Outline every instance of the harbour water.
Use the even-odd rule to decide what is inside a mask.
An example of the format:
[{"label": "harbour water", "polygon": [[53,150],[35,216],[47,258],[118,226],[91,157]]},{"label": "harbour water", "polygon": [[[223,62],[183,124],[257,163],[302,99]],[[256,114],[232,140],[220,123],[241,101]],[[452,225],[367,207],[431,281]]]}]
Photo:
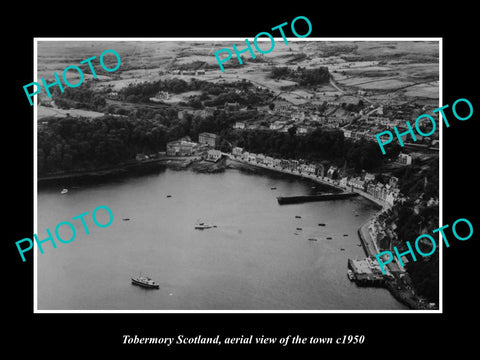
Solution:
[{"label": "harbour water", "polygon": [[[67,194],[61,196],[59,187],[42,188],[38,194],[38,235],[40,239],[47,238],[45,227],[53,230],[57,224],[102,205],[108,206],[114,214],[114,222],[107,229],[95,226],[89,214],[85,219],[91,235],[86,234],[79,219],[74,222],[77,234],[75,240],[68,244],[58,243],[54,250],[49,243],[44,243],[45,253],[37,255],[37,298],[39,310],[402,310],[407,308],[393,298],[386,288],[359,288],[347,278],[347,258],[365,258],[357,233],[358,228],[377,211],[377,207],[361,197],[342,200],[285,205],[278,205],[277,196],[308,195],[315,191],[310,181],[267,173],[251,174],[233,168],[216,174],[201,174],[189,170],[177,171],[166,169],[159,173],[70,188]],[[130,278],[142,274],[160,283],[160,290],[151,290],[132,285]],[[218,227],[196,231],[194,223],[204,220]],[[66,239],[70,238],[68,227],[62,227],[60,233]]]}]

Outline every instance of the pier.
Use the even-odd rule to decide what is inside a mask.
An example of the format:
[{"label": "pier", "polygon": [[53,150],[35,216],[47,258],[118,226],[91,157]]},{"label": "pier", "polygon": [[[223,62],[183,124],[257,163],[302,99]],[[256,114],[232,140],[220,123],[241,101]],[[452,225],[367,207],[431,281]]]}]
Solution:
[{"label": "pier", "polygon": [[328,193],[316,195],[295,196],[281,197],[277,197],[277,200],[280,205],[290,204],[319,201],[324,201],[342,199],[353,197],[359,194],[355,192],[344,192],[342,193]]},{"label": "pier", "polygon": [[348,267],[353,271],[355,283],[360,286],[376,286],[381,287],[385,286],[385,278],[382,274],[378,264],[373,263],[375,262],[369,257],[363,260],[358,260],[348,259]]}]

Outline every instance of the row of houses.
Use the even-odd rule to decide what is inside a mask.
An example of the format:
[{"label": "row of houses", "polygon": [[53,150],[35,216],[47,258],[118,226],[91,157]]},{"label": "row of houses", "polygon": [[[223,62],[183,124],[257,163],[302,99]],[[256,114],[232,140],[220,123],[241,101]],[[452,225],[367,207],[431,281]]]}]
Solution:
[{"label": "row of houses", "polygon": [[386,184],[375,180],[375,174],[365,173],[362,177],[348,177],[346,176],[339,178],[343,171],[333,165],[328,167],[327,172],[322,164],[309,163],[298,160],[290,160],[274,158],[263,154],[257,154],[248,152],[239,147],[232,148],[232,157],[254,164],[266,166],[273,169],[286,170],[302,175],[314,176],[322,180],[345,189],[353,191],[353,189],[359,190],[370,195],[374,199],[380,200],[391,205],[399,198],[400,194],[398,187],[398,178],[392,176]]},{"label": "row of houses", "polygon": [[359,190],[365,192],[370,195],[374,198],[385,202],[391,205],[393,205],[394,202],[400,195],[398,187],[398,178],[394,177],[395,176],[390,177],[389,181],[386,185],[379,181],[375,181],[375,175],[366,173],[363,179],[359,176],[355,177],[344,177],[340,179],[339,184],[342,187],[346,188]]},{"label": "row of houses", "polygon": [[[282,159],[264,155],[265,154],[258,154],[245,151],[239,147],[234,147],[232,150],[232,156],[237,159],[258,165],[263,165],[274,169],[287,170],[301,174],[324,177],[324,168],[322,164],[309,163],[299,160]],[[333,176],[330,172],[328,176]]]}]

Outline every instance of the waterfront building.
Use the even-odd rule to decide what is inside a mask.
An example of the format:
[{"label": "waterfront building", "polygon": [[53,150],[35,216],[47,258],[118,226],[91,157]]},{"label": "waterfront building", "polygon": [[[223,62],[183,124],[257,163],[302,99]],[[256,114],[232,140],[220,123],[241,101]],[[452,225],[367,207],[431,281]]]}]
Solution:
[{"label": "waterfront building", "polygon": [[261,163],[260,164],[265,162],[265,155],[261,154],[257,154],[255,160],[257,163]]},{"label": "waterfront building", "polygon": [[384,277],[381,273],[380,266],[369,258],[367,258],[363,260],[358,260],[348,259],[348,267],[352,270],[355,275],[355,282],[359,285],[376,285],[381,286],[384,282]]},{"label": "waterfront building", "polygon": [[373,191],[373,194],[374,198],[381,199],[381,195],[383,188],[383,184],[379,182],[378,182],[375,187]]},{"label": "waterfront building", "polygon": [[282,169],[289,169],[290,167],[290,161],[285,159],[280,159],[280,165]]},{"label": "waterfront building", "polygon": [[234,147],[232,150],[232,155],[233,155],[237,157],[242,155],[243,149],[244,148],[238,147]]},{"label": "waterfront building", "polygon": [[331,179],[335,178],[338,174],[338,170],[336,166],[330,166],[330,167],[327,172],[327,177],[331,178]]},{"label": "waterfront building", "polygon": [[166,148],[166,155],[169,156],[190,156],[194,154],[197,150],[199,148],[198,143],[192,142],[185,139],[179,139],[181,140],[174,141],[167,143]]},{"label": "waterfront building", "polygon": [[221,151],[217,150],[211,149],[207,151],[207,160],[212,161],[216,161],[220,159],[222,155]]},{"label": "waterfront building", "polygon": [[273,159],[274,161],[273,157],[267,156],[266,156],[264,160],[265,164],[268,166],[273,167]]},{"label": "waterfront building", "polygon": [[374,196],[375,186],[375,184],[374,184],[370,182],[370,184],[369,182],[366,188],[366,192],[371,195]]},{"label": "waterfront building", "polygon": [[317,165],[315,164],[308,164],[306,168],[306,172],[312,175],[315,175],[317,171]]},{"label": "waterfront building", "polygon": [[364,190],[365,184],[365,182],[359,177],[355,177],[353,178],[352,178],[347,181],[347,185],[360,190]]},{"label": "waterfront building", "polygon": [[297,160],[290,160],[289,165],[290,165],[289,167],[291,171],[296,171],[299,165],[299,161]]},{"label": "waterfront building", "polygon": [[248,155],[248,159],[246,159],[250,162],[255,162],[256,160],[256,154],[252,153],[249,153]]},{"label": "waterfront building", "polygon": [[399,200],[401,200],[402,204],[405,200],[405,197],[404,199],[402,195],[401,197],[400,190],[397,188],[392,188],[389,193],[388,193],[386,198],[386,202],[392,205],[393,205],[393,203]]},{"label": "waterfront building", "polygon": [[300,164],[299,168],[299,172],[302,173],[308,173],[307,168],[308,170],[308,165],[306,164]]},{"label": "waterfront building", "polygon": [[339,183],[340,185],[341,186],[345,188],[347,187],[348,177],[344,176],[346,177],[343,177],[341,178]]},{"label": "waterfront building", "polygon": [[219,139],[218,135],[211,133],[204,132],[199,134],[199,138],[198,142],[203,145],[207,145],[212,147],[214,148],[218,145]]},{"label": "waterfront building", "polygon": [[274,158],[273,161],[273,166],[279,168],[277,167],[282,167],[282,161],[283,161],[282,159],[278,159]]}]

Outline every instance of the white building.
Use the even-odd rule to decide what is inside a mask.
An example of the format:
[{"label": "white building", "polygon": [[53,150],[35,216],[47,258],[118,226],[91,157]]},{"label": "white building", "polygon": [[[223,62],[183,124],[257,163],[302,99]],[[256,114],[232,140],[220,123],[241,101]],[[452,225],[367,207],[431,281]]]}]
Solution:
[{"label": "white building", "polygon": [[410,165],[412,162],[412,157],[410,155],[406,154],[400,153],[397,160],[398,162],[404,165]]},{"label": "white building", "polygon": [[220,159],[222,155],[221,151],[217,150],[210,149],[207,153],[207,160],[214,161],[216,161]]}]

